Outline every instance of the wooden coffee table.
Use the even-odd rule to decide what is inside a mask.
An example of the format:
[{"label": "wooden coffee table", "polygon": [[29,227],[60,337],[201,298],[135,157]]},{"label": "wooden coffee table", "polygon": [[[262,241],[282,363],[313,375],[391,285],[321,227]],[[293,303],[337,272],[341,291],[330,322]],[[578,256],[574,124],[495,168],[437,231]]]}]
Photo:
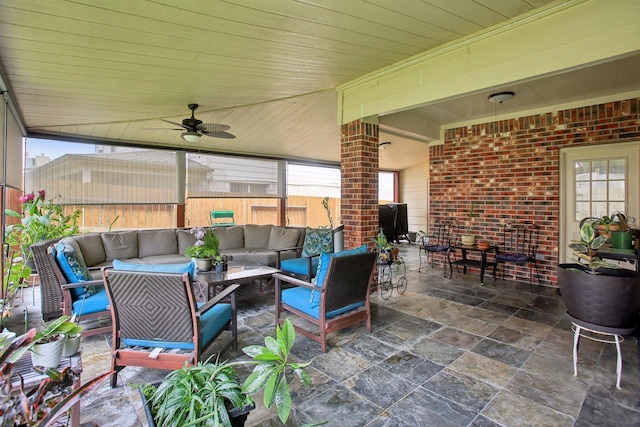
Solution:
[{"label": "wooden coffee table", "polygon": [[195,278],[197,281],[206,282],[207,288],[208,299],[214,298],[218,291],[231,284],[241,284],[236,293],[238,300],[246,299],[256,295],[261,295],[273,292],[273,282],[272,277],[274,273],[281,272],[278,269],[256,263],[238,262],[230,261],[228,270],[218,273],[213,270],[202,272],[197,270]]}]

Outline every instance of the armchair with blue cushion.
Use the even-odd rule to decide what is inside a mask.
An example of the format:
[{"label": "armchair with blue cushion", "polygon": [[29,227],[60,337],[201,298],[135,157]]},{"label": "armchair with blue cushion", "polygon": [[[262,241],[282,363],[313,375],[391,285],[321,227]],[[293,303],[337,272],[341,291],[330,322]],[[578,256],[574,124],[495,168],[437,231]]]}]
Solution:
[{"label": "armchair with blue cushion", "polygon": [[[276,322],[281,325],[285,319],[280,318],[283,312],[289,311],[315,325],[319,330],[319,334],[295,325],[296,331],[320,343],[323,351],[326,352],[327,344],[327,335],[348,326],[365,322],[367,332],[371,332],[370,294],[377,257],[376,252],[368,252],[366,244],[359,248],[333,253],[323,253],[319,258],[320,266],[316,277],[317,285],[282,273],[275,274]],[[284,290],[283,284],[293,285]]]},{"label": "armchair with blue cushion", "polygon": [[52,281],[47,286],[58,286],[62,293],[62,301],[58,300],[58,304],[62,305],[61,315],[75,316],[78,322],[92,322],[91,326],[98,325],[94,327],[84,327],[83,336],[88,336],[111,331],[111,325],[93,321],[107,321],[110,317],[109,302],[101,279],[93,279],[82,258],[76,255],[79,251],[66,241],[60,241],[47,247],[47,255],[49,259],[48,266],[53,272],[47,280]]},{"label": "armchair with blue cushion", "polygon": [[[163,273],[144,271],[120,270],[105,268],[103,272],[104,285],[110,302],[113,329],[112,340],[112,365],[111,388],[116,386],[118,372],[127,366],[172,370],[182,368],[185,363],[192,365],[200,361],[205,361],[215,354],[221,354],[229,348],[237,349],[236,290],[240,285],[231,285],[206,303],[198,304],[192,285],[191,273]],[[222,345],[218,339],[224,331],[230,331],[231,339]]]},{"label": "armchair with blue cushion", "polygon": [[[327,228],[319,228],[317,229],[307,228],[304,241],[303,246],[281,250],[277,250],[277,261],[276,266],[281,272],[306,281],[310,283],[316,275],[318,267],[319,258],[322,253],[331,253],[342,250],[343,241],[342,239],[343,227],[342,225],[333,229]],[[281,252],[292,250],[301,250],[301,256],[297,258],[292,258],[281,261]]]}]

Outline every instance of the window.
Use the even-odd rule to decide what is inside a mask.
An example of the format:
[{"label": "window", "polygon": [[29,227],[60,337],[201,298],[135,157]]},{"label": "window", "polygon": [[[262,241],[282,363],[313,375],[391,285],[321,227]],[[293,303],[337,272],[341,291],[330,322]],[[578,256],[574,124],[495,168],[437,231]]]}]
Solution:
[{"label": "window", "polygon": [[379,174],[379,204],[385,204],[389,203],[396,202],[395,198],[396,179],[397,173],[393,172],[388,172],[381,171]]},{"label": "window", "polygon": [[578,161],[574,162],[575,174],[575,217],[577,221],[586,217],[600,217],[617,212],[626,212],[626,171],[627,167],[625,158],[618,159],[608,159],[584,161]]}]

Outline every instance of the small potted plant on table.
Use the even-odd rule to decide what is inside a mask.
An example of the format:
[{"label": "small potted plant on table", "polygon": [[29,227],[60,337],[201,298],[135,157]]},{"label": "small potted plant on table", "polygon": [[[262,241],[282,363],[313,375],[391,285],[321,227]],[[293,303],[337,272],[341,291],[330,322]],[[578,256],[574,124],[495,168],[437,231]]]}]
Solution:
[{"label": "small potted plant on table", "polygon": [[62,316],[45,327],[42,331],[37,332],[29,348],[33,366],[40,366],[50,368],[56,368],[60,363],[67,337],[79,336],[82,330],[82,327],[71,321],[69,316]]},{"label": "small potted plant on table", "polygon": [[207,271],[211,270],[213,262],[213,258],[219,255],[219,240],[212,229],[206,229],[202,227],[193,227],[190,231],[196,238],[194,245],[188,247],[185,252],[186,256],[194,258],[199,271]]}]

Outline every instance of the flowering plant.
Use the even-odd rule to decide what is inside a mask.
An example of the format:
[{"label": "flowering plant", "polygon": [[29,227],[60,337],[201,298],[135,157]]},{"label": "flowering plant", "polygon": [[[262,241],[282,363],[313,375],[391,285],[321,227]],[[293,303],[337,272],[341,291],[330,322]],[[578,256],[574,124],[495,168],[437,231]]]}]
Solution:
[{"label": "flowering plant", "polygon": [[196,241],[194,245],[188,247],[185,252],[186,256],[197,258],[212,258],[218,255],[219,245],[219,241],[213,230],[200,227],[195,227],[190,230],[191,234],[195,235]]},{"label": "flowering plant", "polygon": [[31,256],[30,247],[34,243],[72,235],[80,233],[78,221],[82,211],[78,209],[70,215],[65,215],[64,206],[54,203],[54,199],[46,200],[46,190],[41,190],[35,193],[27,194],[18,198],[22,205],[22,214],[10,209],[5,209],[5,215],[20,218],[20,222],[6,227],[6,241],[9,245],[18,249],[23,256],[25,261]]}]

